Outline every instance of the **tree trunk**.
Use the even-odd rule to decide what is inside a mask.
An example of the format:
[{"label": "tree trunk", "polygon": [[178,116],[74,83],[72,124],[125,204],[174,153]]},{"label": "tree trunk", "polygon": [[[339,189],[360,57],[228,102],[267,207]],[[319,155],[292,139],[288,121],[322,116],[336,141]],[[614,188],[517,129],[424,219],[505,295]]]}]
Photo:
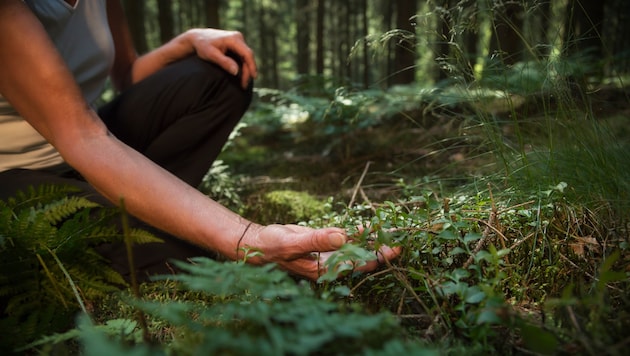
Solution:
[{"label": "tree trunk", "polygon": [[297,26],[297,35],[296,33],[297,46],[296,67],[298,75],[308,75],[310,72],[310,30],[311,18],[310,14],[311,10],[311,2],[308,0],[297,0],[296,4],[295,19]]},{"label": "tree trunk", "polygon": [[369,29],[368,26],[368,4],[367,0],[361,0],[362,12],[361,17],[362,21],[361,30],[364,41],[363,42],[363,48],[362,60],[363,64],[362,66],[363,80],[363,84],[364,88],[368,89],[370,82],[370,76],[369,53],[367,38]]},{"label": "tree trunk", "polygon": [[608,6],[605,13],[606,26],[604,30],[604,36],[606,47],[611,49],[611,57],[608,61],[607,75],[613,75],[626,74],[630,73],[630,2],[627,0],[609,0],[607,3]]},{"label": "tree trunk", "polygon": [[316,31],[316,42],[317,46],[316,51],[316,73],[321,76],[324,75],[324,58],[325,54],[324,41],[324,32],[325,10],[326,6],[325,4],[325,0],[317,0],[317,8]]},{"label": "tree trunk", "polygon": [[220,15],[219,16],[220,4],[220,0],[205,0],[205,11],[207,20],[206,21],[207,26],[213,28],[221,28]]},{"label": "tree trunk", "polygon": [[416,63],[415,28],[412,24],[410,19],[415,15],[417,11],[416,2],[407,0],[396,0],[396,28],[405,32],[404,37],[399,39],[395,48],[394,67],[394,71],[391,75],[391,84],[408,84],[415,82],[415,67]]},{"label": "tree trunk", "polygon": [[436,60],[440,69],[437,72],[436,83],[449,78],[449,73],[441,68],[445,65],[448,65],[452,60],[450,59],[451,51],[451,30],[453,26],[452,12],[450,0],[442,0],[441,3],[442,10],[439,14],[439,19],[437,23],[437,30],[438,36],[435,47],[436,52],[435,54]]},{"label": "tree trunk", "polygon": [[570,54],[582,53],[588,50],[589,56],[598,57],[602,54],[602,44],[601,37],[603,22],[605,0],[592,1],[584,0],[569,0],[567,7],[567,20],[565,30],[565,45]]},{"label": "tree trunk", "polygon": [[523,56],[524,44],[520,36],[523,32],[523,8],[519,3],[504,1],[495,3],[494,13],[494,17],[492,25],[492,36],[490,46],[490,55],[500,59],[501,62],[506,65],[512,65],[522,60]]},{"label": "tree trunk", "polygon": [[148,45],[145,32],[144,11],[144,1],[126,0],[123,3],[125,13],[128,20],[130,30],[136,51],[141,54],[148,52]]},{"label": "tree trunk", "polygon": [[157,0],[158,10],[158,19],[160,34],[160,39],[161,43],[165,43],[172,39],[174,35],[174,22],[172,4],[172,0]]}]

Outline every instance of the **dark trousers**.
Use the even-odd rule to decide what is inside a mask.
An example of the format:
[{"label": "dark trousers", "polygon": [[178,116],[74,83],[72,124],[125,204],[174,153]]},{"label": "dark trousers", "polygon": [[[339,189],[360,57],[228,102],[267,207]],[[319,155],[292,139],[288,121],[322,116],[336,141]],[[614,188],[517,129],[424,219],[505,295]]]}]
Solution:
[{"label": "dark trousers", "polygon": [[[232,76],[215,65],[193,56],[170,65],[126,90],[98,110],[98,114],[115,136],[153,161],[191,185],[197,187],[222,149],[231,132],[249,105],[252,95],[252,87],[242,89],[239,77]],[[132,218],[132,226],[147,229],[163,239],[164,243],[145,244],[134,247],[134,260],[138,278],[144,281],[148,275],[168,273],[174,270],[167,264],[170,259],[184,260],[196,256],[212,256],[212,253],[173,237]],[[61,173],[56,170],[43,171],[19,169],[0,172],[0,199],[5,199],[28,187],[51,183],[73,185],[81,188],[81,195],[106,206],[113,205],[100,195],[87,183],[71,170]],[[130,273],[124,243],[101,245],[97,250],[111,261],[113,267],[127,279]]]}]

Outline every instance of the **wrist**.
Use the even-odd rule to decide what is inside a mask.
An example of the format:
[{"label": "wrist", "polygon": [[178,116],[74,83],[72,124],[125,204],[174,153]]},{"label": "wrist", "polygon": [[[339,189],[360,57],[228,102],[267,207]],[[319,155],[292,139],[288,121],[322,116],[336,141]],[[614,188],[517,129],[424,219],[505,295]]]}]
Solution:
[{"label": "wrist", "polygon": [[265,263],[264,252],[260,243],[260,238],[259,240],[260,233],[265,227],[249,221],[245,226],[238,240],[234,252],[234,260],[243,260],[249,263],[259,265]]}]

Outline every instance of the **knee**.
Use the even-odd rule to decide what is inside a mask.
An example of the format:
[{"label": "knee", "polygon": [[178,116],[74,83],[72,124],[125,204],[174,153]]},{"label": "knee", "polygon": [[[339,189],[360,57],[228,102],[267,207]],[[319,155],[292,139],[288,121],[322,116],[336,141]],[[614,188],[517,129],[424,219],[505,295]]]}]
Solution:
[{"label": "knee", "polygon": [[[218,65],[201,59],[195,56],[183,60],[181,64],[186,67],[185,73],[187,77],[184,92],[192,98],[197,97],[200,105],[205,105],[209,103],[224,103],[235,109],[241,108],[243,112],[246,110],[251,102],[253,94],[253,81],[251,81],[247,88],[242,88],[241,81],[241,73],[235,76],[219,67]],[[235,58],[239,62],[241,61]]]}]

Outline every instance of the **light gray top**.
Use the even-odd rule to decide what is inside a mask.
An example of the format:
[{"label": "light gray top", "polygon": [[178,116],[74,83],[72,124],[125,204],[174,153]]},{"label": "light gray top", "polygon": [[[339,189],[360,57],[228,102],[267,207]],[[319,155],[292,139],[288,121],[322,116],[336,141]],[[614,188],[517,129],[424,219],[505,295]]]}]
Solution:
[{"label": "light gray top", "polygon": [[[107,20],[106,0],[78,0],[74,7],[62,0],[24,0],[42,23],[73,75],[88,102],[92,104],[98,99],[103,89],[114,60],[114,46]],[[40,169],[57,165],[64,162],[56,150],[16,112],[0,93],[0,171],[16,168]],[[28,39],[24,38],[24,45],[28,45]]]}]

